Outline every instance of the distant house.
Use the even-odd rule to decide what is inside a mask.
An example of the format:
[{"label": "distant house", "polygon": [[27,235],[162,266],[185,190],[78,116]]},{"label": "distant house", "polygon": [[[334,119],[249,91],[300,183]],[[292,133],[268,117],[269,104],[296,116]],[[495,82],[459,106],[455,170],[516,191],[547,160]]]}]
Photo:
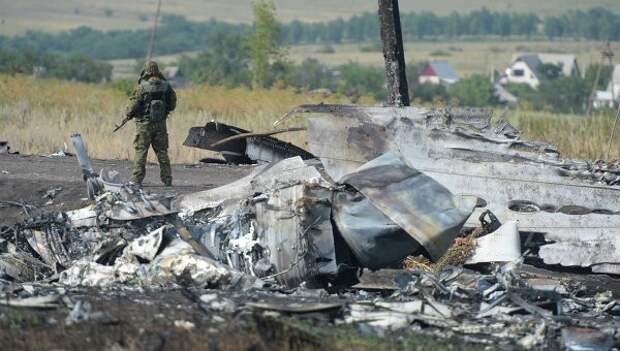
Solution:
[{"label": "distant house", "polygon": [[593,103],[593,107],[598,108],[606,106],[613,107],[613,102],[616,101],[616,102],[620,101],[620,64],[615,64],[611,77],[611,78],[606,90],[602,91],[596,91]]},{"label": "distant house", "polygon": [[457,74],[447,61],[430,61],[426,67],[422,71],[418,79],[420,84],[428,83],[437,85],[442,84],[440,85],[448,86],[457,82],[459,78]]},{"label": "distant house", "polygon": [[186,80],[182,72],[178,66],[168,66],[162,69],[163,74],[173,87],[178,88],[183,88],[186,84]]},{"label": "distant house", "polygon": [[509,83],[526,84],[535,89],[546,79],[541,73],[540,69],[543,64],[553,64],[560,67],[560,74],[563,76],[579,76],[580,72],[576,57],[574,55],[552,54],[531,54],[527,53],[517,55],[513,58],[512,62],[505,71],[500,83],[505,84]]}]

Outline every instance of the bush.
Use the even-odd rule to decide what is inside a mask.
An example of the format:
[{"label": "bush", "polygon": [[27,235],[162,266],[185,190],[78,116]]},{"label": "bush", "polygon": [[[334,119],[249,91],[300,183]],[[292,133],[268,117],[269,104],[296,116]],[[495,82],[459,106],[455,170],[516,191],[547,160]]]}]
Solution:
[{"label": "bush", "polygon": [[250,84],[249,61],[248,55],[243,45],[244,39],[241,35],[230,33],[211,33],[206,39],[207,45],[205,51],[194,58],[182,57],[179,63],[180,68],[185,74],[187,78],[196,83],[207,83],[211,85],[222,85],[230,87],[234,87],[243,85],[247,86]]},{"label": "bush", "polygon": [[378,100],[385,100],[386,96],[385,81],[385,77],[383,69],[374,67],[364,66],[350,61],[348,64],[342,65],[337,68],[337,72],[339,73],[339,83],[337,89],[337,91],[348,96],[354,97],[364,95],[372,95]]},{"label": "bush", "polygon": [[0,50],[0,72],[11,74],[32,74],[36,73],[39,77],[47,77],[93,83],[107,81],[111,80],[112,66],[107,63],[95,61],[81,54],[61,55],[42,54],[31,50],[9,51]]},{"label": "bush", "polygon": [[498,101],[494,93],[494,86],[487,77],[480,75],[473,75],[467,78],[461,79],[450,87],[449,90],[450,97],[462,106],[481,107],[497,105]]},{"label": "bush", "polygon": [[418,100],[422,102],[434,102],[439,100],[444,101],[448,101],[449,97],[447,89],[442,85],[438,85],[427,83],[422,84],[418,84],[412,87],[411,96],[413,100]]},{"label": "bush", "polygon": [[127,96],[131,96],[132,93],[136,85],[136,82],[132,80],[128,79],[121,79],[115,81],[110,84],[113,89],[122,93]]}]

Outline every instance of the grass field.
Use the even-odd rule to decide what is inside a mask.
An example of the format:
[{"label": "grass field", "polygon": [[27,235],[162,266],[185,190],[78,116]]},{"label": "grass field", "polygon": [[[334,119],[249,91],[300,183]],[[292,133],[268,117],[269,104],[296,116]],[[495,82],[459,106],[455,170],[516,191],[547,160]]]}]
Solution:
[{"label": "grass field", "polygon": [[[91,85],[52,80],[37,80],[27,77],[12,77],[0,75],[0,140],[8,140],[13,150],[26,154],[50,154],[63,148],[66,143],[71,150],[69,136],[77,131],[83,136],[92,157],[102,159],[129,159],[133,157],[133,122],[117,133],[112,133],[115,124],[122,119],[127,97],[121,92],[107,86]],[[212,120],[229,123],[251,130],[270,130],[273,122],[294,107],[303,104],[322,102],[322,98],[296,94],[290,90],[272,90],[250,91],[244,88],[234,89],[202,86],[178,91],[179,105],[169,120],[170,156],[174,163],[193,163],[206,156],[213,156],[209,152],[181,146],[190,127],[203,125]],[[300,133],[293,133],[283,138],[303,146],[304,140]],[[324,102],[347,103],[345,99],[331,98]]]},{"label": "grass field", "polygon": [[[82,0],[59,1],[39,0],[0,0],[0,34],[8,34],[23,33],[26,29],[63,30],[83,25],[106,30],[115,29],[140,28],[150,25],[150,19],[155,10],[157,0],[108,0],[104,1]],[[540,15],[554,15],[572,9],[586,9],[596,6],[606,7],[620,13],[620,3],[616,0],[548,0],[544,1],[528,0],[400,0],[401,11],[430,11],[440,14],[448,14],[453,11],[466,12],[484,7],[498,11],[533,12]],[[278,11],[278,17],[283,21],[298,19],[308,21],[318,21],[350,16],[367,11],[376,11],[377,5],[376,0],[286,0],[275,0]],[[183,15],[191,19],[202,21],[214,18],[225,21],[238,22],[247,22],[251,21],[250,0],[163,0],[161,12]]]},{"label": "grass field", "polygon": [[[134,128],[132,124],[117,133],[112,133],[113,125],[121,119],[126,101],[124,94],[108,86],[89,85],[51,80],[36,80],[25,77],[0,76],[0,140],[7,139],[13,149],[24,154],[48,154],[58,151],[65,144],[70,145],[69,136],[76,131],[82,134],[92,157],[102,159],[131,159],[133,154],[132,142]],[[209,152],[181,146],[190,127],[203,125],[211,120],[229,123],[254,131],[270,130],[274,121],[297,105],[309,103],[348,103],[346,99],[337,98],[323,99],[286,90],[274,90],[251,91],[244,88],[232,89],[217,87],[200,86],[179,91],[179,106],[169,121],[170,155],[174,163],[193,163],[205,156],[213,156]],[[519,111],[510,111],[507,116],[514,125],[522,129],[525,138],[546,141],[556,144],[565,155],[585,159],[595,159],[603,156],[612,122],[611,116],[586,117]],[[289,133],[283,138],[303,147],[306,139],[303,133]],[[611,155],[612,159],[620,157],[620,137],[615,140]],[[289,122],[289,128],[304,122],[296,120]],[[374,103],[371,99],[363,99],[362,104],[370,105]]]},{"label": "grass field", "polygon": [[[600,53],[603,43],[590,41],[515,41],[485,40],[486,41],[412,42],[405,43],[405,55],[407,62],[417,62],[427,60],[445,60],[451,63],[459,75],[466,76],[474,73],[489,74],[491,69],[495,69],[501,72],[509,65],[514,54],[522,52],[575,54],[582,69],[592,63],[598,63],[600,59]],[[353,61],[368,65],[381,66],[385,63],[381,51],[365,51],[361,49],[372,45],[367,44],[343,44],[333,46],[335,53],[321,53],[321,45],[292,46],[289,51],[291,59],[295,62],[300,62],[304,59],[310,57],[316,58],[329,65],[333,66]],[[612,47],[617,53],[620,49],[620,43],[613,43]]]}]

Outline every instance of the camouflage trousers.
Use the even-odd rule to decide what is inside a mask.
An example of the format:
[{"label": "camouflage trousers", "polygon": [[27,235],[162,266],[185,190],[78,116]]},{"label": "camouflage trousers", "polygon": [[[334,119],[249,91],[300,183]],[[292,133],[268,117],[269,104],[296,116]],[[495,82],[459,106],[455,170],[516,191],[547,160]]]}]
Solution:
[{"label": "camouflage trousers", "polygon": [[145,169],[149,148],[152,147],[156,154],[160,168],[160,177],[162,182],[167,185],[171,185],[172,181],[171,168],[170,161],[168,155],[168,138],[166,122],[151,123],[143,121],[136,121],[136,133],[134,141],[135,157],[133,170],[132,181],[141,184],[145,176]]}]

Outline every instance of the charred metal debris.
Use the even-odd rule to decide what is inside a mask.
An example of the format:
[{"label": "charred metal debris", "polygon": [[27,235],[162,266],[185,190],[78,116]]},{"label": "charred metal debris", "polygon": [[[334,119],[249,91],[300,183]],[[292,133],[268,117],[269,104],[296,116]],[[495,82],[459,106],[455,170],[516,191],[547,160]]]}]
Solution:
[{"label": "charred metal debris", "polygon": [[216,122],[209,122],[203,127],[192,127],[183,145],[213,151],[219,152],[227,162],[234,164],[250,164],[260,162],[273,162],[296,156],[300,156],[304,159],[310,159],[315,157],[306,151],[290,143],[284,142],[270,136],[287,132],[297,132],[305,130],[304,128],[292,128],[276,130],[265,133],[253,133],[240,128]]},{"label": "charred metal debris", "polygon": [[[554,146],[521,139],[518,131],[503,120],[492,126],[490,113],[479,110],[429,110],[414,108],[315,105],[298,107],[284,118],[309,112],[307,135],[310,153],[286,147],[279,152],[250,152],[252,143],[270,133],[252,133],[226,125],[210,123],[204,128],[192,129],[186,143],[211,147],[232,157],[271,161],[255,166],[250,175],[224,186],[186,195],[152,194],[122,181],[115,172],[104,169],[96,175],[79,134],[72,137],[92,205],[63,213],[44,213],[20,203],[5,204],[23,207],[29,218],[16,226],[0,228],[0,271],[5,282],[59,284],[66,287],[189,286],[197,289],[229,289],[226,299],[215,290],[196,297],[202,308],[228,313],[243,309],[288,315],[328,314],[331,323],[352,323],[368,330],[407,330],[459,336],[480,344],[529,347],[542,346],[561,340],[567,349],[583,349],[589,343],[597,349],[608,349],[619,342],[620,304],[611,291],[593,291],[577,280],[528,274],[526,267],[569,270],[573,273],[620,273],[620,218],[617,200],[620,171],[618,165],[562,159]],[[388,269],[399,272],[382,284],[367,277],[378,277]],[[252,290],[253,302],[242,299]],[[399,269],[406,257],[408,269]]]}]

